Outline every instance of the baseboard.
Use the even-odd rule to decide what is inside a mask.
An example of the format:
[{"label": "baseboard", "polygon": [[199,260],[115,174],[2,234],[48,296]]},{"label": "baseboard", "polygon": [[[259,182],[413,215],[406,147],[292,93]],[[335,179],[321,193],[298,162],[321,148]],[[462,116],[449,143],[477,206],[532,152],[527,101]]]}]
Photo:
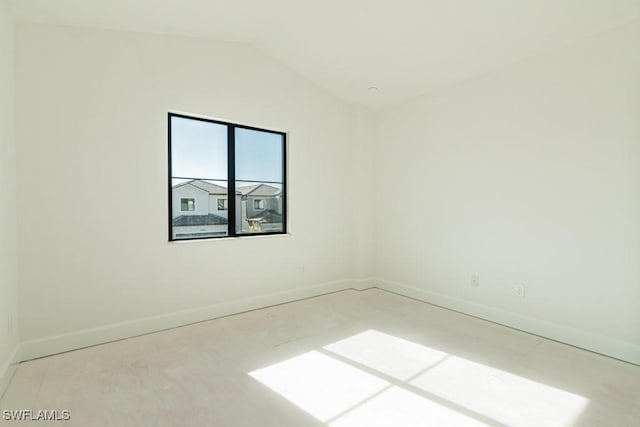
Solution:
[{"label": "baseboard", "polygon": [[405,296],[487,320],[510,327],[594,352],[635,364],[640,366],[640,346],[627,342],[567,326],[557,324],[461,299],[429,291],[404,284],[376,277],[374,281],[376,287]]},{"label": "baseboard", "polygon": [[28,360],[77,349],[177,327],[239,313],[343,290],[351,289],[354,284],[352,280],[340,280],[247,298],[186,310],[113,324],[37,339],[22,342],[22,360]]},{"label": "baseboard", "polygon": [[369,289],[375,287],[375,279],[373,278],[365,278],[363,279],[353,279],[352,282],[353,283],[352,288],[356,290],[361,291]]},{"label": "baseboard", "polygon": [[640,365],[640,346],[608,337],[526,316],[461,299],[421,289],[408,285],[380,278],[369,278],[365,279],[341,280],[248,298],[202,307],[149,317],[27,341],[17,346],[9,360],[0,366],[0,393],[5,389],[17,366],[17,362],[64,352],[81,348],[168,329],[215,318],[348,289],[363,290],[375,287],[514,328],[635,364]]},{"label": "baseboard", "polygon": [[21,348],[21,344],[16,342],[14,349],[5,361],[0,361],[0,399],[3,396],[17,368],[19,363],[22,359]]}]

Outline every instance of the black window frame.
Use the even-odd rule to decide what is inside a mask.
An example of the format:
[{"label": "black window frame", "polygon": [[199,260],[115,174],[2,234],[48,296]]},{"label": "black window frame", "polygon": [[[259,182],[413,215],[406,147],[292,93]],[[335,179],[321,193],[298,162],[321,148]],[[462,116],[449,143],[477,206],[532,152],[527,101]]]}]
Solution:
[{"label": "black window frame", "polygon": [[254,199],[254,205],[253,209],[256,210],[263,210],[265,209],[264,204],[264,199]]},{"label": "black window frame", "polygon": [[[169,112],[167,116],[168,126],[168,236],[168,242],[198,240],[208,240],[224,238],[236,238],[288,234],[287,207],[287,133],[273,130],[196,116]],[[172,130],[171,123],[173,117],[200,121],[227,126],[227,132],[227,235],[221,236],[178,238],[173,238],[173,196],[172,179],[177,178],[172,176],[172,155],[171,146]],[[282,201],[282,230],[253,233],[237,233],[236,228],[236,212],[241,206],[236,207],[235,149],[235,129],[244,129],[281,135],[282,139],[282,183],[276,183],[282,186],[280,194]],[[191,179],[205,179],[201,177],[194,177]],[[270,181],[250,181],[268,183]]]}]

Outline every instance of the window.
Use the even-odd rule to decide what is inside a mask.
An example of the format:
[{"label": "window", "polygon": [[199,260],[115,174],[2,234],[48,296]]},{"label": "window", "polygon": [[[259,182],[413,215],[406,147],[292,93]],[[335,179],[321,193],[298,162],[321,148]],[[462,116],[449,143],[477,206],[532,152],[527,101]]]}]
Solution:
[{"label": "window", "polygon": [[[169,137],[169,175],[168,179],[169,207],[169,241],[180,240],[270,234],[283,234],[287,232],[286,191],[286,133],[219,121],[169,113],[168,117]],[[198,199],[198,211],[194,208]]]},{"label": "window", "polygon": [[195,199],[191,198],[182,198],[181,201],[181,211],[195,211]]}]

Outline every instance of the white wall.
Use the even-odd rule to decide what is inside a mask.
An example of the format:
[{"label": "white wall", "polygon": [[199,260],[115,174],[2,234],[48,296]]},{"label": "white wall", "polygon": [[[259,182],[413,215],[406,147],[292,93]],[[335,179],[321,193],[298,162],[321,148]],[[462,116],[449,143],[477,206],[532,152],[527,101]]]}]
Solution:
[{"label": "white wall", "polygon": [[14,69],[13,23],[5,7],[4,2],[0,1],[0,187],[0,371],[0,396],[1,396],[13,370],[12,364],[17,357],[19,339],[17,332],[17,272],[16,213],[16,160],[14,126]]},{"label": "white wall", "polygon": [[[640,78],[640,40],[637,25],[614,30],[566,48],[546,53],[492,74],[376,114],[342,103],[279,64],[244,45],[175,37],[19,24],[16,45],[20,300],[29,301],[20,315],[24,354],[27,358],[350,286],[367,287],[373,275],[382,287],[635,362],[640,364],[640,221]],[[289,132],[289,225],[292,236],[167,243],[166,114],[169,109]],[[10,163],[2,180],[3,193],[15,183]],[[513,286],[522,283],[528,287],[525,299],[513,296]],[[140,211],[123,216],[120,206],[140,206]],[[480,288],[469,287],[470,274],[480,274]],[[2,232],[11,233],[11,218],[2,218]]]},{"label": "white wall", "polygon": [[[18,196],[20,247],[20,298],[28,302],[20,317],[26,358],[263,305],[350,286],[352,231],[344,216],[351,217],[351,194],[340,190],[351,179],[349,156],[344,155],[350,144],[350,108],[295,73],[245,45],[184,38],[19,23],[16,33],[18,175]],[[167,111],[186,112],[289,132],[289,236],[167,243]],[[121,206],[136,206],[140,209],[123,215]]]},{"label": "white wall", "polygon": [[375,229],[375,219],[381,209],[375,202],[377,189],[375,188],[373,162],[374,157],[375,125],[373,114],[366,108],[359,106],[353,106],[351,112],[351,150],[352,175],[350,181],[343,186],[342,190],[348,192],[354,205],[352,222],[355,235],[352,244],[353,257],[352,276],[355,280],[355,288],[366,288],[375,285],[372,281],[374,255],[375,251],[375,237],[377,233]]},{"label": "white wall", "polygon": [[[377,274],[383,286],[467,312],[640,363],[640,99],[640,24],[636,22],[570,46],[543,54],[500,71],[377,114],[377,193],[389,198],[385,214],[377,217]],[[514,285],[526,284],[526,298],[514,297]],[[469,286],[471,273],[480,274],[480,288]]]}]

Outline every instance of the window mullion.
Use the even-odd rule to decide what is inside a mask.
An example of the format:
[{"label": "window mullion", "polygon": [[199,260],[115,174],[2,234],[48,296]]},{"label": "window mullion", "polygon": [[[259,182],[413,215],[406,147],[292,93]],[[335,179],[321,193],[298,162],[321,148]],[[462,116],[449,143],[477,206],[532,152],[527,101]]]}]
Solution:
[{"label": "window mullion", "polygon": [[228,209],[227,213],[228,221],[228,236],[236,236],[236,199],[235,195],[236,191],[235,172],[235,126],[227,125],[227,158],[228,162],[227,166],[228,176]]}]

